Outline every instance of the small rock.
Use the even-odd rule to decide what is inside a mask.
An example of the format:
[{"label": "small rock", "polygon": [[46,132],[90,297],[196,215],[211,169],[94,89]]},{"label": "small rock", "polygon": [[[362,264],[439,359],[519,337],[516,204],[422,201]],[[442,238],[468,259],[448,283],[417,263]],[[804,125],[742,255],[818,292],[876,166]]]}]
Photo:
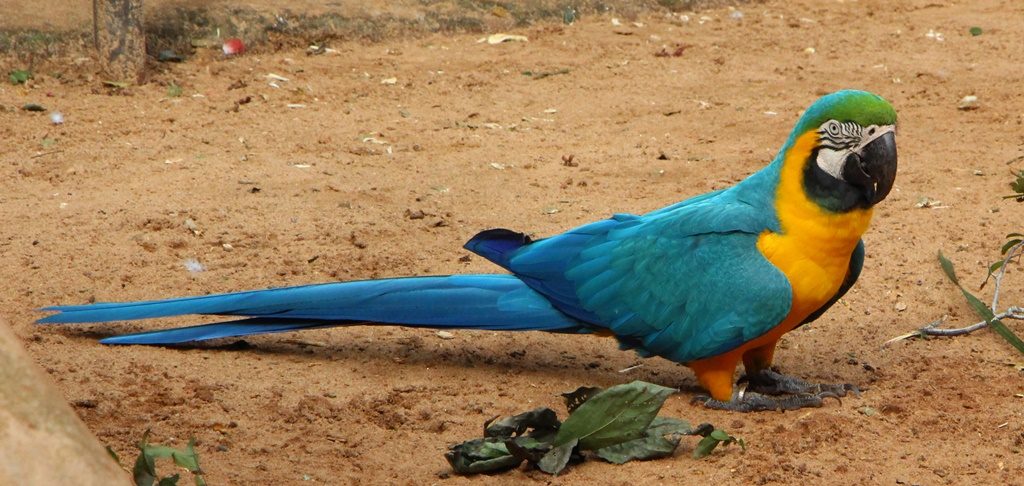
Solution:
[{"label": "small rock", "polygon": [[905,311],[908,307],[906,303],[901,302],[897,302],[895,305],[895,310],[899,311],[900,312]]},{"label": "small rock", "polygon": [[869,406],[859,407],[858,411],[864,415],[869,417],[877,414],[877,410]]},{"label": "small rock", "polygon": [[81,399],[73,401],[73,405],[80,408],[85,408],[92,409],[97,407],[98,405],[95,400],[87,399]]},{"label": "small rock", "polygon": [[454,339],[454,334],[450,332],[441,330],[443,331],[437,331],[435,334],[438,338],[446,340]]},{"label": "small rock", "polygon": [[190,218],[186,218],[184,222],[184,226],[195,235],[199,235],[203,232],[199,228],[197,224],[194,220]]},{"label": "small rock", "polygon": [[978,96],[972,95],[967,95],[962,98],[959,103],[958,108],[959,110],[966,111],[975,110],[979,108]]}]

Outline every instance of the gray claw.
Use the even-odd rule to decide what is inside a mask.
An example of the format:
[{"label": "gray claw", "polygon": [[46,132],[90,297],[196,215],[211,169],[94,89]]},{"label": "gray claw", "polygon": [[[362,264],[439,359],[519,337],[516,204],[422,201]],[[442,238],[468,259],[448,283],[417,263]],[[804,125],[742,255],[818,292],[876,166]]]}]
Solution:
[{"label": "gray claw", "polygon": [[853,384],[811,384],[798,378],[788,376],[769,370],[764,370],[757,374],[746,377],[746,382],[739,383],[731,400],[727,401],[716,400],[707,395],[698,395],[693,398],[692,403],[700,403],[711,409],[747,412],[776,410],[782,411],[813,407],[822,407],[825,399],[834,398],[842,405],[841,398],[850,393],[860,397],[860,389]]},{"label": "gray claw", "polygon": [[721,401],[705,396],[699,397],[704,406],[713,409],[740,412],[771,411],[784,411],[812,407],[821,407],[823,403],[822,397],[814,395],[793,395],[781,397],[768,396],[758,393],[749,391],[741,396],[737,396],[729,401]]},{"label": "gray claw", "polygon": [[781,374],[767,369],[756,374],[746,377],[751,391],[768,395],[816,395],[827,397],[834,394],[840,397],[845,396],[850,392],[859,397],[861,389],[851,384],[812,384],[798,378]]}]

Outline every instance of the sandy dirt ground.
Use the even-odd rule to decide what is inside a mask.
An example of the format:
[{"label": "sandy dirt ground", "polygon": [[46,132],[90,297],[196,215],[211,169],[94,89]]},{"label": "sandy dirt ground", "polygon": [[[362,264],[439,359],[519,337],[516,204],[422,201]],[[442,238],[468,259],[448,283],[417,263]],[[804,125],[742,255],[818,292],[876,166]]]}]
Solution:
[{"label": "sandy dirt ground", "polygon": [[[28,87],[0,84],[0,255],[5,318],[100,440],[127,458],[147,427],[156,441],[180,446],[194,435],[210,484],[672,484],[702,482],[737,484],[1024,484],[1024,388],[1018,355],[992,331],[954,339],[881,343],[946,314],[953,325],[977,320],[935,263],[939,249],[953,258],[965,282],[976,289],[1007,232],[1022,230],[1024,206],[1000,199],[1023,152],[1024,6],[1015,1],[801,1],[746,4],[741,17],[724,8],[689,16],[651,15],[613,25],[610,16],[592,16],[572,26],[539,25],[514,32],[530,37],[528,43],[478,44],[479,35],[434,36],[381,43],[335,43],[336,53],[308,57],[301,50],[255,54],[229,59],[207,51],[180,65],[165,65],[149,85],[120,90],[103,87],[88,64],[61,59],[45,68]],[[900,113],[900,169],[894,192],[876,211],[863,276],[853,291],[820,320],[785,337],[776,361],[781,370],[813,380],[855,383],[867,389],[862,396],[799,412],[740,414],[711,411],[690,403],[697,383],[687,368],[659,359],[641,360],[606,338],[535,333],[456,332],[444,340],[431,331],[384,327],[337,328],[178,348],[102,346],[95,339],[111,334],[195,323],[196,319],[74,327],[35,327],[40,305],[144,299],[351,279],[499,270],[460,247],[479,230],[505,226],[543,237],[618,212],[640,213],[735,182],[768,163],[802,110],[821,94],[845,87],[869,89],[890,99]],[[584,385],[608,386],[637,379],[681,388],[661,413],[697,422],[710,421],[746,439],[747,451],[729,447],[700,462],[688,457],[694,442],[685,442],[674,458],[618,466],[590,460],[554,478],[526,468],[484,478],[453,477],[442,455],[450,444],[477,436],[485,419],[545,405],[562,410],[558,393]],[[1002,302],[1024,304],[1023,274],[1016,266],[1008,272]],[[62,112],[66,122],[54,127],[46,114],[19,110],[27,102]],[[957,109],[965,95],[978,96],[977,110]],[[168,97],[171,82],[183,87],[181,97]],[[268,72],[290,79],[271,87]],[[185,269],[191,259],[204,266],[200,273]],[[941,205],[916,207],[925,196]]]}]

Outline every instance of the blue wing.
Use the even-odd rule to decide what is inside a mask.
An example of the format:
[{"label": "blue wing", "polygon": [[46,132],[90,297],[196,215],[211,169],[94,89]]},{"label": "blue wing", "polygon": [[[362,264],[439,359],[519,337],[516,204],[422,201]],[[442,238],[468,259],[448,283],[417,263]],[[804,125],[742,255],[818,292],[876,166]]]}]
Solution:
[{"label": "blue wing", "polygon": [[549,299],[555,307],[574,318],[612,331],[625,346],[682,363],[721,354],[763,334],[783,320],[790,308],[793,293],[786,277],[760,254],[755,244],[762,231],[775,228],[774,211],[766,211],[758,202],[739,198],[732,191],[723,191],[642,216],[620,215],[535,242],[506,230],[479,235],[466,246],[510,270],[528,285]]}]

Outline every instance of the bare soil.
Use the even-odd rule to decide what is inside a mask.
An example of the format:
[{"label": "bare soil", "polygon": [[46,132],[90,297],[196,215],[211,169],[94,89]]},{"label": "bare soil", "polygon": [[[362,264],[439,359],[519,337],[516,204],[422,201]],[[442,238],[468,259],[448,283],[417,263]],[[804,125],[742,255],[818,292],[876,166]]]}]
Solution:
[{"label": "bare soil", "polygon": [[[939,249],[951,257],[965,282],[976,289],[1006,233],[1022,230],[1024,206],[999,199],[1023,153],[1024,5],[1008,0],[951,3],[930,0],[818,2],[802,0],[744,5],[741,19],[724,7],[689,15],[647,14],[614,26],[610,16],[590,16],[572,26],[541,24],[512,31],[530,38],[526,43],[480,44],[477,35],[437,35],[372,43],[334,43],[337,52],[308,57],[299,49],[227,58],[208,50],[180,65],[163,65],[149,85],[124,89],[103,87],[92,66],[70,54],[47,65],[28,86],[0,85],[0,242],[6,319],[98,438],[126,458],[146,428],[154,441],[178,445],[195,435],[210,484],[465,484],[469,482],[579,484],[719,483],[728,484],[1024,484],[1024,392],[1019,355],[990,330],[955,339],[908,340],[883,349],[882,342],[947,314],[952,325],[977,321],[936,264]],[[483,228],[507,227],[545,236],[618,212],[645,212],[740,180],[769,162],[803,109],[821,94],[846,87],[868,89],[889,98],[900,114],[898,180],[865,238],[869,255],[859,284],[820,321],[787,335],[776,358],[781,370],[813,380],[859,384],[864,395],[799,412],[740,414],[711,411],[689,402],[697,383],[687,368],[659,359],[640,360],[608,339],[587,336],[456,331],[450,340],[431,331],[386,327],[338,328],[179,348],[102,346],[95,339],[115,333],[195,323],[196,319],[73,327],[37,327],[38,307],[59,303],[145,299],[339,280],[498,270],[460,245]],[[450,444],[478,435],[486,419],[543,405],[561,407],[557,394],[584,385],[608,386],[637,379],[681,388],[662,414],[718,425],[746,439],[747,451],[729,447],[700,462],[689,459],[690,441],[673,458],[618,466],[590,460],[555,478],[526,468],[484,478],[453,477],[442,455]],[[1021,270],[1013,266],[1002,291],[1004,304],[1024,304]],[[19,108],[28,102],[64,113],[64,125]],[[977,110],[957,109],[964,95],[978,96]],[[184,262],[194,259],[205,271],[189,272]],[[182,86],[182,96],[169,97],[168,84]],[[269,72],[289,79],[270,86]],[[916,207],[923,196],[942,204]]]}]

